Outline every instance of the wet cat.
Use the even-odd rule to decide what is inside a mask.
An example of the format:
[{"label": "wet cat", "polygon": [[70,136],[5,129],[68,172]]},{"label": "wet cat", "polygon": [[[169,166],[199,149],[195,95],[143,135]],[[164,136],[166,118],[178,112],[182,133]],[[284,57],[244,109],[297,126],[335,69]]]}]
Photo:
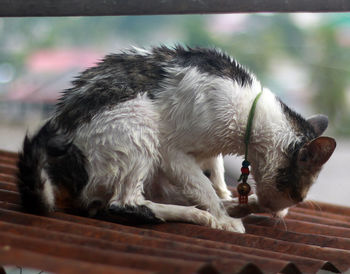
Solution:
[{"label": "wet cat", "polygon": [[214,49],[176,47],[172,49],[162,46],[147,50],[135,48],[125,52],[108,56],[96,66],[85,70],[73,83],[72,88],[66,90],[57,105],[55,113],[33,137],[26,136],[18,164],[18,185],[21,195],[23,207],[29,212],[46,213],[54,210],[56,201],[64,192],[74,207],[86,210],[91,216],[101,212],[138,218],[144,221],[184,221],[237,232],[245,232],[240,218],[230,218],[225,207],[234,202],[224,180],[223,154],[244,154],[244,136],[250,107],[257,94],[263,92],[257,104],[249,149],[249,157],[256,186],[259,207],[273,213],[281,211],[303,200],[322,167],[334,151],[336,143],[331,137],[320,137],[328,125],[327,116],[317,115],[306,120],[292,110],[258,81],[255,76],[226,54]]}]

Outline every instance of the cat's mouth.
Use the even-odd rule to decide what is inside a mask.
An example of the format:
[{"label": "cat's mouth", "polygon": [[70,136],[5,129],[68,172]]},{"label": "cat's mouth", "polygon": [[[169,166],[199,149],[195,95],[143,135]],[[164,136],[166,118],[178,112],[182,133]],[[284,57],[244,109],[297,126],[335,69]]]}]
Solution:
[{"label": "cat's mouth", "polygon": [[264,202],[260,202],[259,205],[261,209],[261,211],[264,211],[264,213],[268,213],[272,215],[274,217],[278,217],[280,212],[286,208],[288,208],[291,206],[295,205],[295,203],[293,203],[289,200],[285,199],[280,199],[277,201],[269,202],[271,201]]}]

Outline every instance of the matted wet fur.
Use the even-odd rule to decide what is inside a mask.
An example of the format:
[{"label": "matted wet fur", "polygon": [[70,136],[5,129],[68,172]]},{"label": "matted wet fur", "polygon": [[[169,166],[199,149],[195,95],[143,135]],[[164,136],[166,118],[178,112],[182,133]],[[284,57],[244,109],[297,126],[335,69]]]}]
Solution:
[{"label": "matted wet fur", "polygon": [[31,212],[47,213],[55,209],[56,201],[64,194],[71,207],[87,211],[90,216],[102,213],[147,221],[184,221],[237,232],[245,232],[240,219],[230,217],[227,212],[234,212],[231,207],[238,202],[231,197],[224,180],[223,155],[231,154],[242,155],[244,151],[244,133],[251,104],[257,94],[264,91],[257,104],[249,149],[249,154],[258,200],[252,199],[257,206],[271,213],[284,214],[288,207],[303,200],[309,188],[315,180],[323,164],[329,159],[335,148],[335,139],[320,136],[329,124],[326,116],[318,115],[306,120],[292,110],[266,88],[249,72],[229,56],[215,49],[195,48],[184,48],[179,46],[172,49],[165,47],[156,47],[149,50],[135,49],[108,56],[96,66],[85,71],[74,81],[72,87],[64,92],[53,115],[33,137],[26,136],[18,164],[18,183],[24,209]]}]

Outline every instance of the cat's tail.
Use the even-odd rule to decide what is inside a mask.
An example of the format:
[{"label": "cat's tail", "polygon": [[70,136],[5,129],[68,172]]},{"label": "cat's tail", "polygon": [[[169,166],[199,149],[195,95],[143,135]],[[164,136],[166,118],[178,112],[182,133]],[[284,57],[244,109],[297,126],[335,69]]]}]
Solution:
[{"label": "cat's tail", "polygon": [[49,154],[63,154],[70,144],[66,142],[66,145],[60,145],[58,150],[54,148],[49,149],[52,143],[52,137],[54,134],[51,126],[47,123],[35,136],[31,138],[27,134],[25,137],[22,150],[19,154],[19,159],[17,165],[18,169],[17,178],[17,183],[19,191],[21,195],[21,202],[24,210],[31,213],[42,214],[46,214],[52,211],[55,207],[55,203],[54,186],[49,177],[48,172],[48,158],[53,156]]}]

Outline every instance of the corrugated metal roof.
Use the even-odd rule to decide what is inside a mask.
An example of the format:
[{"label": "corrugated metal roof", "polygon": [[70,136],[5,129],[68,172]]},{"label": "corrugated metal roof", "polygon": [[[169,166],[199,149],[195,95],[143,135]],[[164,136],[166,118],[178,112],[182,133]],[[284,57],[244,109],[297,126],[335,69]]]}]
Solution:
[{"label": "corrugated metal roof", "polygon": [[58,211],[48,217],[28,214],[21,212],[19,204],[20,197],[15,184],[15,178],[17,154],[0,150],[0,274],[2,265],[14,265],[61,273],[219,273],[315,273],[321,269],[336,272],[344,272],[350,268],[350,208],[315,202],[305,202],[290,210],[289,214],[283,222],[264,215],[253,215],[245,218],[246,234],[238,234],[185,223],[167,223],[156,225],[128,226],[74,215]]}]

